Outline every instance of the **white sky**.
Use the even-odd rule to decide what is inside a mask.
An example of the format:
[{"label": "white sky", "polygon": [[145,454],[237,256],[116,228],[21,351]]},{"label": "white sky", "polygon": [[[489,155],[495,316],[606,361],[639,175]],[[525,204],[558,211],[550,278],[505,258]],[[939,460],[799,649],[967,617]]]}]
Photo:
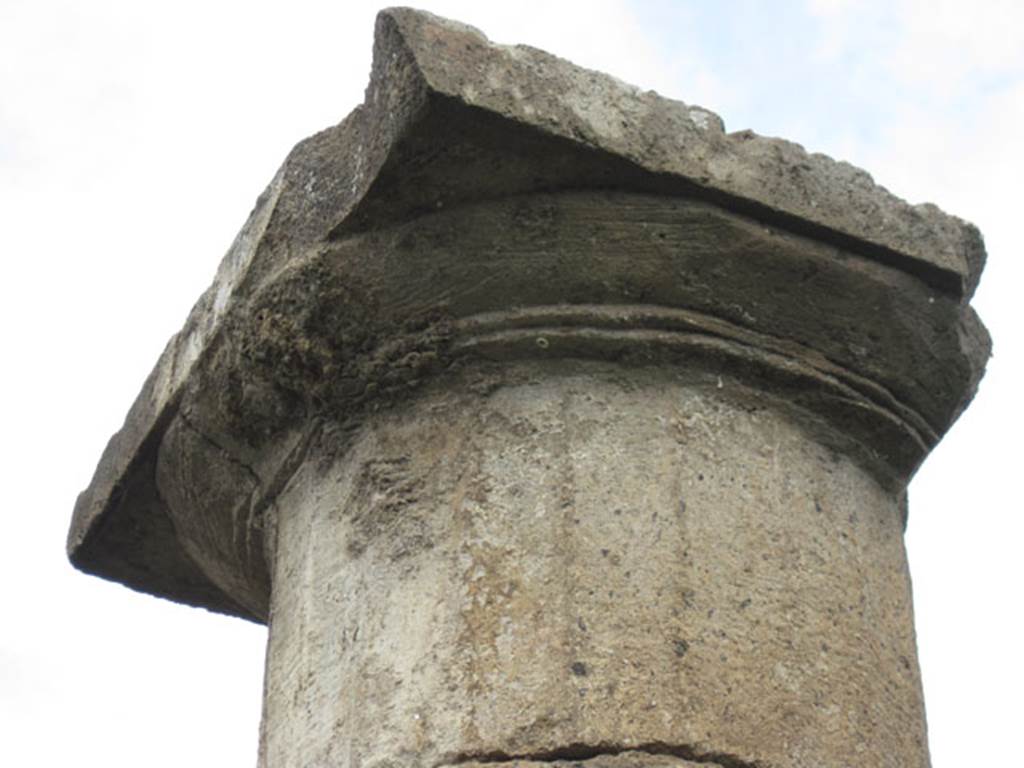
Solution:
[{"label": "white sky", "polygon": [[[375,4],[360,2],[177,2],[0,0],[0,256],[6,277],[0,284],[0,333],[6,362],[0,384],[2,462],[10,491],[0,552],[3,617],[0,634],[0,766],[248,766],[255,765],[264,629],[145,596],[71,571],[62,546],[74,500],[166,342],[211,279],[222,254],[292,143],[342,118],[360,99],[367,79]],[[730,128],[783,136],[867,168],[880,183],[913,202],[929,200],[980,225],[989,246],[989,265],[974,303],[996,339],[996,353],[977,399],[912,484],[908,539],[934,766],[1002,764],[1019,752],[1021,670],[1022,500],[1014,479],[1020,460],[1022,355],[1018,292],[1024,282],[1017,237],[1024,128],[1024,3],[919,1],[697,2],[470,2],[451,0],[421,6],[476,25],[500,42],[525,42],[676,98],[719,111]]]}]

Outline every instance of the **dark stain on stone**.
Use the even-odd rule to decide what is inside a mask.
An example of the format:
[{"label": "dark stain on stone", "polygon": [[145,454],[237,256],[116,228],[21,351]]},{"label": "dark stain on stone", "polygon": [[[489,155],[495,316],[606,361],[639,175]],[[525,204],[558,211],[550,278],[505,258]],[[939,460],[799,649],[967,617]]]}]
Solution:
[{"label": "dark stain on stone", "polygon": [[425,376],[448,366],[449,324],[444,307],[429,307],[415,315],[385,322],[372,286],[362,285],[352,275],[341,275],[329,256],[294,268],[288,274],[250,299],[250,322],[236,329],[235,368],[243,372],[249,386],[276,387],[290,400],[284,404],[294,410],[293,400],[301,400],[310,411],[349,415],[373,403],[376,407],[404,397],[408,390],[418,387]]},{"label": "dark stain on stone", "polygon": [[411,471],[408,457],[374,459],[363,464],[356,479],[355,492],[346,506],[351,510],[348,514],[351,522],[350,536],[347,542],[349,556],[358,557],[375,541],[387,542],[389,559],[398,560],[425,549],[429,549],[433,544],[428,524],[415,510],[417,499],[423,488],[423,481]]},{"label": "dark stain on stone", "polygon": [[588,674],[588,670],[585,664],[579,661],[575,661],[571,666],[571,670],[574,675],[579,676],[585,676]]},{"label": "dark stain on stone", "polygon": [[673,649],[676,656],[682,658],[689,651],[689,642],[678,638],[673,641]]}]

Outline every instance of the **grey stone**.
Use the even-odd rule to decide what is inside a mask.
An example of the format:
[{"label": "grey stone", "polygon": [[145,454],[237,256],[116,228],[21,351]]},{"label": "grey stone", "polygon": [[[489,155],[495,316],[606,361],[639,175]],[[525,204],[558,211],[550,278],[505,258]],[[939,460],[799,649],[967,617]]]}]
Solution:
[{"label": "grey stone", "polygon": [[279,510],[261,754],[265,765],[413,765],[437,765],[475,757],[556,753],[573,744],[638,750],[664,744],[699,755],[733,755],[740,766],[924,766],[925,733],[898,498],[847,457],[817,442],[769,397],[712,364],[678,366],[553,359],[505,363],[489,372],[502,383],[482,397],[479,368],[426,386],[412,403],[380,413],[352,435],[329,431],[278,498]]},{"label": "grey stone", "polygon": [[598,767],[700,763],[724,767],[928,764],[903,536],[906,482],[974,395],[991,346],[969,302],[985,257],[977,229],[930,206],[910,206],[874,184],[866,173],[784,141],[726,131],[713,112],[645,92],[530,48],[492,45],[474,29],[405,8],[380,13],[366,102],[340,123],[298,144],[272,181],[179,334],[171,340],[75,507],[67,548],[76,567],[154,594],[271,624],[261,756],[264,765],[430,765],[581,760]]},{"label": "grey stone", "polygon": [[[761,137],[750,131],[725,134],[723,121],[714,113],[635,88],[607,75],[583,69],[535,48],[493,45],[476,29],[408,9],[385,11],[378,34],[394,38],[391,52],[406,60],[421,81],[417,84],[433,97],[441,97],[623,159],[652,174],[670,177],[693,195],[705,196],[731,209],[778,221],[781,225],[825,239],[833,238],[878,260],[889,261],[959,295],[971,295],[984,261],[984,250],[977,229],[928,205],[911,206],[874,184],[868,173],[820,154],[808,154],[801,146],[784,140]],[[382,77],[376,90],[372,82],[367,98],[403,103]],[[477,178],[469,195],[489,192],[485,175]]]},{"label": "grey stone", "polygon": [[[397,225],[412,229],[424,212],[533,192],[584,188],[634,192],[637,206],[661,207],[664,223],[671,223],[674,205],[745,230],[731,241],[732,254],[707,255],[730,233],[717,233],[691,264],[665,265],[669,247],[649,257],[645,285],[624,252],[619,253],[618,290],[606,287],[596,302],[632,302],[650,290],[683,292],[689,280],[696,298],[658,297],[665,306],[700,306],[756,331],[765,328],[782,344],[798,342],[825,368],[833,360],[851,372],[867,367],[853,388],[871,388],[893,411],[913,427],[911,440],[930,447],[972,396],[990,348],[983,328],[963,300],[976,280],[984,254],[975,229],[928,206],[911,207],[870,183],[867,174],[778,140],[724,133],[717,117],[573,65],[532,48],[492,46],[474,29],[406,9],[383,11],[378,22],[373,72],[365,103],[340,124],[299,144],[269,186],[182,331],[172,339],[77,505],[67,544],[71,559],[80,567],[158,594],[256,618],[260,611],[238,605],[210,584],[175,538],[154,484],[156,449],[188,389],[237,351],[232,331],[253,327],[252,305],[292,272],[315,271],[316,250],[357,242],[360,234]],[[256,384],[239,372],[245,384],[225,411],[256,410],[255,423],[270,431],[278,409],[290,412],[273,385]],[[577,304],[589,288],[566,284],[565,278],[586,276],[590,266],[576,265],[568,276],[538,284],[535,273],[510,269],[525,288],[510,304],[530,304],[529,287]],[[783,298],[766,309],[756,269],[769,271]],[[534,227],[555,219],[540,200],[523,198],[523,211],[535,207]],[[805,313],[800,328],[788,329],[778,310]],[[817,257],[786,257],[782,242],[818,252]],[[345,263],[339,266],[365,284],[379,279]],[[629,250],[659,246],[647,236],[627,243]],[[717,273],[724,269],[749,284],[734,287]],[[346,360],[346,350],[327,346],[323,354]],[[448,304],[456,292],[448,284],[437,291]],[[378,308],[352,305],[355,319]],[[525,222],[513,212],[505,214],[516,228]],[[800,336],[807,331],[820,337],[810,344]],[[651,227],[639,211],[635,227]]]}]

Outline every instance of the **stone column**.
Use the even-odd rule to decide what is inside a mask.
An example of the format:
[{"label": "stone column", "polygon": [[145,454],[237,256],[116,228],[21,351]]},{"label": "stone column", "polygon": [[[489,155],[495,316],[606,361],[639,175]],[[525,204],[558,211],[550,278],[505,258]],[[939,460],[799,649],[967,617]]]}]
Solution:
[{"label": "stone column", "polygon": [[727,134],[714,113],[637,90],[534,49],[493,46],[476,30],[410,10],[390,10],[378,18],[374,65],[364,104],[342,123],[298,144],[263,196],[181,333],[172,340],[76,506],[69,555],[83,569],[166,597],[270,624],[260,758],[262,766],[436,766],[586,762],[589,768],[704,765],[804,768],[929,765],[903,537],[908,479],[973,395],[990,349],[987,335],[968,304],[985,256],[977,230],[931,206],[909,206],[845,164],[748,132]]}]

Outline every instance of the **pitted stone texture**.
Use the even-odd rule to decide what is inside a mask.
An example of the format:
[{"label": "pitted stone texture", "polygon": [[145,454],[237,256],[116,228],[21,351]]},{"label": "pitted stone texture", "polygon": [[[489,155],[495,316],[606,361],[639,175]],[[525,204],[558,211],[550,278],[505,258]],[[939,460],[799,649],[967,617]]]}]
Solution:
[{"label": "pitted stone texture", "polygon": [[709,370],[671,374],[651,368],[553,362],[512,365],[494,382],[467,372],[463,386],[425,393],[412,405],[382,415],[353,435],[327,436],[282,493],[269,642],[261,765],[415,766],[444,764],[463,757],[556,754],[570,746],[627,748],[653,744],[684,747],[693,755],[734,755],[753,765],[798,768],[926,766],[927,753],[898,500],[853,463],[821,445],[777,410],[773,401]]},{"label": "pitted stone texture", "polygon": [[550,54],[530,47],[495,45],[474,28],[408,9],[392,9],[382,12],[378,25],[395,38],[395,48],[408,54],[423,80],[426,90],[547,133],[630,160],[647,171],[686,179],[701,189],[728,198],[727,204],[749,205],[832,230],[905,257],[908,265],[934,275],[953,291],[970,296],[984,263],[984,249],[976,228],[929,205],[912,206],[878,187],[867,172],[820,154],[809,154],[799,145],[779,139],[761,137],[749,130],[726,134],[722,120],[712,112],[642,90],[604,74],[581,68]]}]

